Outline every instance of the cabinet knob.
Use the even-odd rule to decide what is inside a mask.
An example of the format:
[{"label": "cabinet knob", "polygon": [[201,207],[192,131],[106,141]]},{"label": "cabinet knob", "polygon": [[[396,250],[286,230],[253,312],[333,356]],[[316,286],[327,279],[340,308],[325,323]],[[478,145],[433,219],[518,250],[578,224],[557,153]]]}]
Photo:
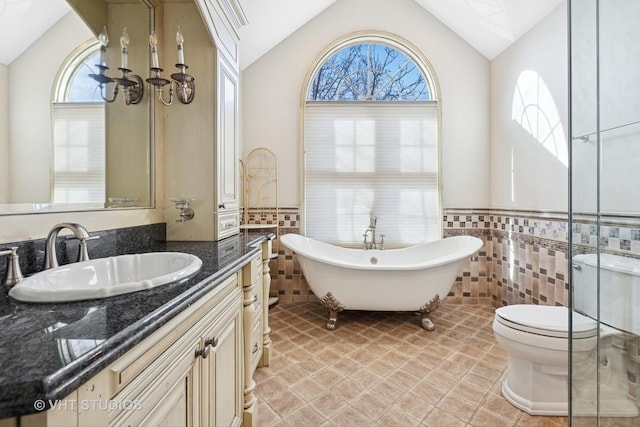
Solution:
[{"label": "cabinet knob", "polygon": [[225,203],[220,203],[218,206],[219,209],[226,209]]},{"label": "cabinet knob", "polygon": [[218,344],[218,338],[216,337],[212,337],[214,338],[206,338],[204,344],[207,348],[210,346],[215,348]]},{"label": "cabinet knob", "polygon": [[204,348],[196,350],[195,355],[196,359],[198,357],[203,357],[201,358],[206,359],[208,356],[210,351],[210,347],[206,345],[205,344]]}]

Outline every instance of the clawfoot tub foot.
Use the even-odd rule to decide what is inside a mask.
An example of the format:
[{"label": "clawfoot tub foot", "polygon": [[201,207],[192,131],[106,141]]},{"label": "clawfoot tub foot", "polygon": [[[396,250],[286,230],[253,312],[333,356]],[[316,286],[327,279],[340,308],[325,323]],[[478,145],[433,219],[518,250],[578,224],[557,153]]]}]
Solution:
[{"label": "clawfoot tub foot", "polygon": [[421,314],[421,324],[422,328],[428,331],[432,331],[436,328],[429,316],[431,312],[435,310],[441,303],[440,297],[437,293],[434,297],[421,307],[420,307],[419,311]]},{"label": "clawfoot tub foot", "polygon": [[323,306],[329,310],[329,319],[325,327],[330,330],[334,330],[336,327],[338,313],[343,310],[344,310],[345,306],[338,301],[329,291],[320,301]]}]

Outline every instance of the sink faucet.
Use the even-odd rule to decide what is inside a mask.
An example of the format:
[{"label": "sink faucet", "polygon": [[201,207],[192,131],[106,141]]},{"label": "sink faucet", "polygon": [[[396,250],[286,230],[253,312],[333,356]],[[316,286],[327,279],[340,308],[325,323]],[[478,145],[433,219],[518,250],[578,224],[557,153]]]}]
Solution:
[{"label": "sink faucet", "polygon": [[50,231],[46,239],[45,252],[45,269],[58,267],[58,263],[56,249],[56,243],[58,235],[62,229],[66,228],[72,231],[75,237],[80,240],[79,251],[77,261],[85,261],[89,259],[86,241],[99,238],[99,236],[95,236],[91,237],[86,229],[78,223],[61,223],[54,226]]},{"label": "sink faucet", "polygon": [[[365,250],[370,249],[380,249],[380,250],[384,249],[383,244],[384,246],[384,235],[380,235],[381,237],[380,243],[376,239],[376,232],[375,234],[377,220],[377,216],[370,216],[370,222],[369,226],[363,235],[364,239],[363,245]],[[368,237],[371,237],[369,242]]]}]

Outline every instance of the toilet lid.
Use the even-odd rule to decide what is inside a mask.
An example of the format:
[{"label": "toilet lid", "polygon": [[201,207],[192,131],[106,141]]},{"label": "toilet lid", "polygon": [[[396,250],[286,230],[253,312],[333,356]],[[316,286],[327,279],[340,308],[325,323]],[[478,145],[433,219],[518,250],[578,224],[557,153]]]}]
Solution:
[{"label": "toilet lid", "polygon": [[[563,338],[568,338],[569,334],[568,317],[568,309],[563,306],[550,306],[526,304],[516,304],[496,309],[496,320],[508,327],[523,331],[540,335]],[[577,313],[573,312],[573,338],[588,338],[596,335],[597,325],[595,321]]]}]

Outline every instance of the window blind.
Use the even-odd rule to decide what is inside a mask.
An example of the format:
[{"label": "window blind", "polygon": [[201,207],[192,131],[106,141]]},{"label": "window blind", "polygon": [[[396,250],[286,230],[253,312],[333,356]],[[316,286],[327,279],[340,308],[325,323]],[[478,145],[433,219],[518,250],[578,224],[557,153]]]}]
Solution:
[{"label": "window blind", "polygon": [[304,216],[305,234],[314,239],[337,244],[360,244],[372,214],[377,217],[377,235],[385,234],[385,244],[413,244],[441,238],[439,195],[439,167],[437,102],[429,102],[308,102],[305,117],[305,153]]},{"label": "window blind", "polygon": [[54,142],[53,177],[53,202],[60,203],[95,202],[104,203],[105,199],[105,116],[104,103],[66,103],[53,103],[53,138]]}]

